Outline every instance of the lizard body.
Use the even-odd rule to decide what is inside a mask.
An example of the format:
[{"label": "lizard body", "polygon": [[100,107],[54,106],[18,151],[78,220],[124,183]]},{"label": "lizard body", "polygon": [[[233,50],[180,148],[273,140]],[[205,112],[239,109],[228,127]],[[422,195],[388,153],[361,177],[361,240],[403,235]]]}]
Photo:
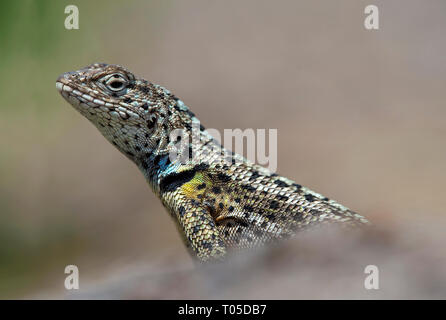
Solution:
[{"label": "lizard body", "polygon": [[[290,236],[313,225],[332,223],[353,227],[369,224],[366,219],[343,206],[288,179],[250,162],[241,156],[226,150],[201,126],[196,131],[192,130],[198,120],[185,104],[165,88],[136,77],[122,66],[96,63],[77,71],[64,73],[57,79],[56,87],[65,99],[84,116],[93,123],[106,138],[139,167],[151,187],[176,222],[185,243],[192,255],[200,261],[221,260],[231,251],[261,246]],[[182,133],[173,140],[172,132],[179,129]],[[172,158],[172,154],[189,156]],[[195,134],[199,139],[190,139]]]}]

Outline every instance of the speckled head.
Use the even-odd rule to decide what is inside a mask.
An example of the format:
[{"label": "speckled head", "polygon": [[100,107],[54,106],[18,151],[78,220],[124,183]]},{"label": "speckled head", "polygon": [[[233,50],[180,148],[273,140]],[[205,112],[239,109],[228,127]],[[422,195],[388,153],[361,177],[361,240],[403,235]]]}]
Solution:
[{"label": "speckled head", "polygon": [[182,127],[182,121],[187,121],[187,113],[181,111],[178,107],[179,100],[172,95],[167,89],[142,79],[138,79],[128,70],[118,65],[112,65],[100,63],[95,63],[77,71],[64,73],[57,79],[56,87],[64,98],[77,110],[92,122],[106,138],[122,152],[136,162],[142,155],[155,150],[161,150],[168,142],[168,136],[171,129]]}]

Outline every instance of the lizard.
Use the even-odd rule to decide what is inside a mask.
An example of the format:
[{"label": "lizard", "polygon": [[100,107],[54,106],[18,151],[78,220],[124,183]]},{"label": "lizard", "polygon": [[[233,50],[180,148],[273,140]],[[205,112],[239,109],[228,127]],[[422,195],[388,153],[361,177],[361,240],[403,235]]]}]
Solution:
[{"label": "lizard", "polygon": [[335,201],[292,181],[246,159],[241,155],[225,149],[209,134],[189,107],[166,88],[138,77],[122,66],[102,63],[94,63],[79,70],[64,73],[56,80],[56,88],[71,105],[99,129],[100,133],[139,168],[153,191],[173,218],[192,257],[198,262],[221,261],[231,253],[263,246],[292,236],[311,227],[324,224],[334,224],[350,228],[358,228],[369,224],[367,219]]}]

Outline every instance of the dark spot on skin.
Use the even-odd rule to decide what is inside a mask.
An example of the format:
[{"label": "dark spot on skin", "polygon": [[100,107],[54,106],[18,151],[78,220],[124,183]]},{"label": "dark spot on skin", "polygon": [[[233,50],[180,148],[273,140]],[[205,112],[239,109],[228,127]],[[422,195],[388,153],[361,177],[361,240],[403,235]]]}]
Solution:
[{"label": "dark spot on skin", "polygon": [[191,117],[195,117],[195,114],[189,110],[187,110],[186,113]]},{"label": "dark spot on skin", "polygon": [[249,185],[243,185],[240,187],[248,191],[255,192],[256,190],[257,189]]},{"label": "dark spot on skin", "polygon": [[325,197],[321,200],[327,201],[331,200],[330,199],[326,197]]},{"label": "dark spot on skin", "polygon": [[237,227],[236,233],[240,234],[241,232],[242,234],[242,230],[243,231],[241,227],[239,227],[238,229]]},{"label": "dark spot on skin", "polygon": [[268,218],[268,221],[274,221],[275,219],[275,218],[274,214],[270,214],[265,217]]},{"label": "dark spot on skin", "polygon": [[251,181],[256,179],[261,176],[258,171],[253,171],[251,176],[249,180]]},{"label": "dark spot on skin", "polygon": [[197,196],[198,199],[202,199],[203,197],[203,195],[201,194]]},{"label": "dark spot on skin", "polygon": [[279,203],[277,201],[273,200],[270,202],[270,208],[273,209],[277,209],[279,207]]},{"label": "dark spot on skin", "polygon": [[213,186],[215,187],[212,187],[211,192],[212,190],[212,193],[216,194],[220,194],[221,192],[221,188],[217,186]]},{"label": "dark spot on skin", "polygon": [[134,135],[135,140],[138,140],[139,138],[137,134]]},{"label": "dark spot on skin", "polygon": [[231,181],[231,177],[226,174],[222,173],[218,173],[217,177],[220,181],[225,182],[227,182]]},{"label": "dark spot on skin", "polygon": [[131,103],[132,101],[132,99],[130,98],[126,98],[122,101],[125,103]]},{"label": "dark spot on skin", "polygon": [[235,225],[231,222],[229,222],[225,225],[229,228],[231,228]]},{"label": "dark spot on skin", "polygon": [[150,92],[150,88],[146,86],[140,86],[139,89],[144,93],[148,93]]},{"label": "dark spot on skin", "polygon": [[144,110],[148,110],[149,107],[147,103],[145,103],[141,106]]},{"label": "dark spot on skin", "polygon": [[155,122],[151,120],[147,120],[147,127],[150,129],[154,127],[155,123]]},{"label": "dark spot on skin", "polygon": [[225,237],[228,237],[229,236],[229,232],[226,230],[224,233]]},{"label": "dark spot on skin", "polygon": [[262,228],[266,228],[268,224],[265,220],[264,222],[262,222],[261,226]]},{"label": "dark spot on skin", "polygon": [[219,208],[222,209],[224,208],[223,202],[222,204],[220,201],[219,206]]},{"label": "dark spot on skin", "polygon": [[184,207],[182,206],[180,206],[179,210],[179,214],[181,217],[184,216],[184,215],[186,212]]},{"label": "dark spot on skin", "polygon": [[129,145],[129,141],[128,140],[124,140],[124,143],[127,145]]},{"label": "dark spot on skin", "polygon": [[269,176],[274,177],[279,175],[275,173],[273,173]]},{"label": "dark spot on skin", "polygon": [[231,205],[228,209],[229,212],[233,212],[234,211],[234,207],[232,206]]},{"label": "dark spot on skin", "polygon": [[297,188],[295,189],[300,189],[302,186],[296,183],[291,184],[295,187]]},{"label": "dark spot on skin", "polygon": [[117,143],[114,141],[112,141],[112,144],[116,146],[117,146]]},{"label": "dark spot on skin", "polygon": [[247,228],[248,226],[248,225],[245,221],[241,221],[240,224],[242,227]]},{"label": "dark spot on skin", "polygon": [[148,138],[149,138],[149,134],[147,133],[145,133],[145,137]]},{"label": "dark spot on skin", "polygon": [[212,250],[213,246],[212,243],[211,243],[207,241],[203,241],[202,243],[202,247],[207,249]]},{"label": "dark spot on skin", "polygon": [[275,180],[274,183],[280,187],[287,187],[289,186],[286,182],[279,180]]},{"label": "dark spot on skin", "polygon": [[147,148],[148,147],[148,143],[145,143],[144,146],[144,148]]},{"label": "dark spot on skin", "polygon": [[[213,206],[212,206],[208,204],[206,206],[208,210],[208,211],[214,220],[215,219],[218,217],[218,216]],[[202,217],[201,215],[201,220],[204,221],[205,221],[204,216],[205,218],[204,214]]]},{"label": "dark spot on skin", "polygon": [[205,185],[207,184],[203,183],[197,186],[198,191],[199,190],[203,189],[207,186]]},{"label": "dark spot on skin", "polygon": [[135,146],[135,150],[140,151],[141,151],[141,148],[139,146]]},{"label": "dark spot on skin", "polygon": [[237,203],[240,203],[241,199],[240,198],[236,198],[233,200]]},{"label": "dark spot on skin", "polygon": [[246,205],[245,205],[243,209],[249,212],[252,212],[254,209],[252,206]]},{"label": "dark spot on skin", "polygon": [[284,201],[287,201],[289,198],[287,196],[281,195],[277,195],[277,199]]},{"label": "dark spot on skin", "polygon": [[194,170],[199,171],[204,171],[209,168],[209,165],[205,163],[201,163],[201,164],[195,166],[194,169]]},{"label": "dark spot on skin", "polygon": [[313,195],[311,194],[306,194],[305,197],[306,200],[310,202],[311,202],[315,200]]}]

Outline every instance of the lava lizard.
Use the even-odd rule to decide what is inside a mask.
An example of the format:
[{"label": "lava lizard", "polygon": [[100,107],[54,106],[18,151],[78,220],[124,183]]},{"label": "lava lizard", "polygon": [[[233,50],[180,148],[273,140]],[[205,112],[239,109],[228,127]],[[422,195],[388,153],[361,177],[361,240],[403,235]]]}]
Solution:
[{"label": "lava lizard", "polygon": [[[96,63],[77,71],[64,73],[57,79],[56,88],[71,105],[96,126],[105,138],[137,165],[153,190],[176,222],[185,243],[192,255],[202,262],[220,260],[226,257],[230,252],[257,247],[283,239],[309,227],[329,223],[352,227],[368,225],[367,219],[345,207],[286,178],[278,175],[222,147],[201,125],[197,127],[198,120],[185,104],[168,90],[160,86],[137,77],[121,66],[108,64]],[[171,138],[174,131],[178,131],[175,138]]]}]

